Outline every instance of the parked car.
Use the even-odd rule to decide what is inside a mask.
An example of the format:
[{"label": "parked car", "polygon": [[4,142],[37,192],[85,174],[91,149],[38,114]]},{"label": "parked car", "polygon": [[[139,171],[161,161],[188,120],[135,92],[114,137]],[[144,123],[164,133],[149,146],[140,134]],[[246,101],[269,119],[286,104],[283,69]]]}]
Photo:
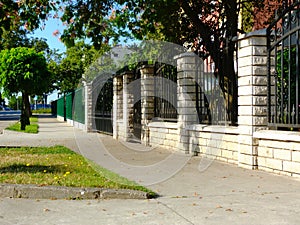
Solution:
[{"label": "parked car", "polygon": [[6,106],[4,106],[0,105],[0,111],[11,111],[12,109]]}]

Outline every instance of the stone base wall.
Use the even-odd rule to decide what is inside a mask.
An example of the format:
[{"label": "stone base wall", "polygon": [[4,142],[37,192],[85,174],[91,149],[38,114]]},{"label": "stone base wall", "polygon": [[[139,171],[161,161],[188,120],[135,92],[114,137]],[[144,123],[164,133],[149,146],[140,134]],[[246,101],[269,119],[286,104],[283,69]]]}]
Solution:
[{"label": "stone base wall", "polygon": [[62,122],[66,121],[64,119],[64,117],[57,115],[57,120]]},{"label": "stone base wall", "polygon": [[258,154],[257,158],[258,164],[258,169],[279,174],[294,176],[300,177],[300,137],[299,132],[281,131],[275,131],[268,130],[264,131],[259,131],[253,134],[257,140],[258,144]]},{"label": "stone base wall", "polygon": [[178,127],[177,123],[163,122],[153,122],[147,125],[150,131],[149,138],[149,145],[152,146],[158,146],[169,149],[176,150],[178,145],[179,136],[178,131]]},{"label": "stone base wall", "polygon": [[74,127],[75,128],[82,129],[80,130],[85,130],[86,128],[85,124],[83,124],[79,122],[69,119],[67,119],[67,124],[68,124]]},{"label": "stone base wall", "polygon": [[115,130],[116,128],[118,132],[117,133],[118,137],[116,137],[120,140],[126,141],[126,136],[127,136],[125,128],[125,124],[124,124],[123,120],[117,120],[116,125],[116,126]]},{"label": "stone base wall", "polygon": [[193,125],[188,128],[189,132],[189,152],[192,154],[199,154],[203,156],[203,157],[212,158],[230,163],[237,164],[238,162],[238,151],[239,147],[238,138],[238,129],[235,127],[225,127],[213,126],[197,125]]},{"label": "stone base wall", "polygon": [[[187,153],[197,155],[195,154],[199,154],[205,157],[212,158],[234,164],[238,164],[239,144],[238,131],[238,127],[227,127],[227,128],[215,126],[197,125],[192,125],[186,128],[186,132],[187,136],[184,137],[186,143],[189,147]],[[148,125],[150,132],[150,146],[158,146],[176,151],[180,151],[179,147],[179,143],[182,142],[183,137],[179,134],[178,127],[177,123],[173,123],[153,122]]]}]

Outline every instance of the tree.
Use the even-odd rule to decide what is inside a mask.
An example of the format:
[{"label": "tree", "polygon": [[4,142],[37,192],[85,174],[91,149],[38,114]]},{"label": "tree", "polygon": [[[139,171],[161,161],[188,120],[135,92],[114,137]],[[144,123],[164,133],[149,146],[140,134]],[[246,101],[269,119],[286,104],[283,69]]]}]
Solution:
[{"label": "tree", "polygon": [[[62,35],[62,39],[68,44],[74,44],[74,41],[79,38],[89,38],[97,49],[103,43],[107,43],[111,38],[115,40],[123,35],[133,36],[138,39],[143,40],[153,38],[182,45],[187,42],[193,44],[192,48],[198,55],[204,59],[211,57],[215,65],[215,76],[220,77],[221,88],[225,91],[225,79],[232,85],[232,90],[230,90],[232,102],[232,108],[237,108],[237,77],[234,70],[235,38],[239,32],[245,32],[240,28],[247,28],[249,31],[249,23],[252,28],[255,21],[254,12],[256,12],[264,7],[264,0],[217,0],[213,1],[207,0],[163,0],[159,1],[155,0],[119,0],[115,1],[107,0],[104,1],[96,0],[90,1],[74,1],[67,5],[62,18],[67,24],[67,28]],[[249,19],[243,19],[243,26],[239,27],[239,17],[243,8],[242,15],[246,15]],[[237,119],[237,111],[233,111],[233,118]]]},{"label": "tree", "polygon": [[112,16],[114,9],[119,7],[116,1],[110,0],[93,0],[91,1],[65,1],[65,4],[61,20],[65,23],[66,27],[61,37],[62,41],[64,42],[67,47],[71,47],[75,45],[76,40],[81,40],[88,39],[92,42],[95,49],[100,50],[103,44],[108,44],[110,40],[118,40],[120,34],[124,36],[127,31],[116,32],[115,28],[116,28],[115,23],[113,23]]},{"label": "tree", "polygon": [[5,101],[3,97],[2,98],[2,93],[0,91],[0,106],[4,105]]},{"label": "tree", "polygon": [[33,0],[20,1],[8,0],[4,0],[0,2],[0,49],[7,49],[7,48],[20,46],[21,45],[13,46],[15,42],[16,43],[22,42],[23,38],[29,33],[38,28],[42,28],[46,19],[50,17],[50,12],[57,11],[60,9],[59,3],[65,0],[55,2],[48,0],[41,0],[37,1]]},{"label": "tree", "polygon": [[0,84],[3,88],[6,95],[9,96],[13,94],[22,93],[22,101],[23,103],[21,109],[22,109],[21,122],[21,129],[25,129],[26,125],[30,124],[29,119],[31,113],[29,99],[29,95],[40,95],[48,91],[51,85],[51,74],[48,70],[46,60],[42,52],[38,53],[32,48],[20,47],[4,50],[0,51]]},{"label": "tree", "polygon": [[53,71],[55,71],[57,82],[57,87],[63,92],[69,92],[73,91],[77,88],[81,78],[85,71],[87,67],[105,51],[108,49],[108,46],[102,44],[101,50],[97,50],[92,46],[86,44],[82,41],[75,44],[74,46],[67,49],[65,58],[62,59],[60,63],[56,64],[53,61],[50,65]]},{"label": "tree", "polygon": [[[213,1],[205,0],[201,1],[195,0],[173,0],[155,1],[157,0],[137,1],[134,0],[130,1],[118,1],[123,5],[124,11],[118,11],[117,19],[124,22],[119,23],[123,29],[127,27],[137,39],[146,39],[153,36],[148,35],[159,32],[162,40],[168,41],[182,45],[186,42],[192,44],[192,50],[205,60],[209,57],[214,61],[215,69],[214,74],[220,81],[220,85],[224,92],[229,93],[225,97],[231,106],[232,123],[235,123],[237,119],[237,76],[235,72],[234,61],[234,57],[236,46],[235,38],[238,34],[245,31],[240,29],[239,20],[241,9],[248,10],[252,16],[255,9],[262,11],[264,0],[247,0],[243,1],[231,0],[217,0]],[[230,91],[226,86],[231,83]],[[247,20],[244,20],[244,25],[247,25]],[[271,18],[274,15],[268,14]]]},{"label": "tree", "polygon": [[18,110],[19,110],[20,106],[22,106],[22,96],[13,95],[7,100],[9,101],[8,105],[11,109]]}]

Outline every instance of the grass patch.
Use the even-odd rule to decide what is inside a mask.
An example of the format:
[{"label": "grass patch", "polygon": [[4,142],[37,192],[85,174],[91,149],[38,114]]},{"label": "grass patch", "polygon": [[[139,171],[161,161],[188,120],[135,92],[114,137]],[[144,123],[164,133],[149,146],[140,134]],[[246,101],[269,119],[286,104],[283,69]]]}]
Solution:
[{"label": "grass patch", "polygon": [[38,118],[34,116],[30,118],[30,125],[27,125],[25,128],[25,130],[21,130],[21,123],[19,122],[16,123],[11,125],[5,129],[9,130],[21,132],[30,133],[36,133],[34,134],[38,133],[38,126],[37,121],[38,123]]},{"label": "grass patch", "polygon": [[51,108],[44,108],[46,109],[42,109],[32,110],[32,113],[37,114],[51,114],[52,111]]},{"label": "grass patch", "polygon": [[0,148],[0,183],[26,184],[49,185],[76,187],[96,187],[103,188],[128,189],[144,191],[150,194],[150,196],[156,196],[156,194],[150,190],[112,172],[99,166],[65,147],[61,146],[55,146],[53,147],[32,147],[10,148]]}]

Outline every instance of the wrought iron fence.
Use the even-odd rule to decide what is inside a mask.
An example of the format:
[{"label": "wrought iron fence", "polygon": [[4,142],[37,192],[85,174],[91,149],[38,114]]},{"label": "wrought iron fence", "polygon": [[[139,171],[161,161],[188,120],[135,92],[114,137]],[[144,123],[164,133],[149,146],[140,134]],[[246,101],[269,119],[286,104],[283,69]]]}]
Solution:
[{"label": "wrought iron fence", "polygon": [[237,76],[236,71],[232,74],[228,75],[224,70],[224,66],[219,67],[217,72],[215,64],[211,57],[208,57],[203,60],[203,67],[201,62],[197,67],[198,71],[196,73],[196,82],[195,86],[196,90],[196,107],[200,124],[209,124],[232,125],[236,125],[237,121],[237,93],[237,84],[231,79],[236,79]]},{"label": "wrought iron fence", "polygon": [[154,75],[159,78],[164,78],[162,79],[154,79],[155,85],[154,83],[155,91],[154,89],[155,94],[154,103],[154,116],[164,120],[169,121],[176,122],[178,114],[176,109],[177,105],[177,89],[174,89],[174,86],[177,82],[177,70],[174,66],[159,62],[156,62],[154,70],[155,74]]},{"label": "wrought iron fence", "polygon": [[98,96],[97,101],[95,112],[95,120],[96,130],[100,131],[105,133],[112,134],[113,130],[112,123],[112,117],[113,97],[113,79],[111,78],[106,81],[106,82],[103,86]]},{"label": "wrought iron fence", "polygon": [[299,81],[300,45],[299,41],[300,35],[300,1],[285,1],[283,10],[281,15],[276,18],[267,29],[268,66],[268,123],[269,127],[277,129],[289,129],[300,128],[300,92],[299,90],[300,86]]}]

